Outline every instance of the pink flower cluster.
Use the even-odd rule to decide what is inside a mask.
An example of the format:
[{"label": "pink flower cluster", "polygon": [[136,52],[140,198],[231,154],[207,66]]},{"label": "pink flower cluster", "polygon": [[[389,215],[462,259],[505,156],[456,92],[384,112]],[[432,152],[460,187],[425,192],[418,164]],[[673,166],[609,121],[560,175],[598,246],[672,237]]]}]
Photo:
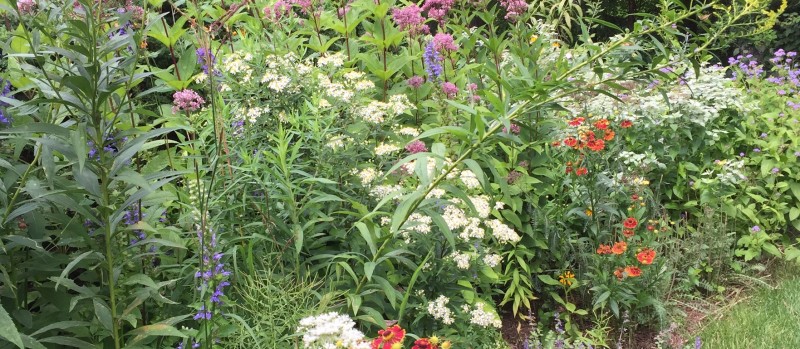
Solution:
[{"label": "pink flower cluster", "polygon": [[454,42],[454,38],[449,34],[443,33],[439,33],[434,36],[433,41],[433,45],[435,50],[440,52],[443,56],[447,56],[445,51],[454,51],[458,50],[458,46]]},{"label": "pink flower cluster", "polygon": [[521,132],[521,127],[517,124],[511,124],[510,127],[510,129],[506,127],[503,128],[503,132],[505,133],[509,133],[518,134]]},{"label": "pink flower cluster", "polygon": [[420,76],[414,76],[407,80],[408,85],[415,89],[419,88],[424,82],[424,79]]},{"label": "pink flower cluster", "polygon": [[512,21],[515,21],[517,17],[526,12],[528,8],[528,3],[524,0],[500,0],[501,5],[506,9],[506,14],[505,19]]},{"label": "pink flower cluster", "polygon": [[412,4],[403,8],[397,8],[393,9],[392,14],[393,19],[400,29],[404,31],[408,31],[411,36],[416,36],[420,34],[426,34],[430,32],[429,27],[424,24],[425,20],[421,14],[422,10],[417,4]]},{"label": "pink flower cluster", "polygon": [[282,0],[278,0],[277,2],[270,7],[268,6],[263,9],[263,12],[266,18],[267,19],[276,22],[282,18],[290,13],[291,9],[291,4],[287,3],[288,2]]},{"label": "pink flower cluster", "polygon": [[455,0],[426,0],[422,8],[423,11],[426,11],[428,17],[434,19],[442,26],[448,13],[454,4]]},{"label": "pink flower cluster", "polygon": [[427,152],[428,150],[424,142],[423,142],[419,140],[415,140],[405,146],[405,150],[412,154],[415,154],[423,152]]},{"label": "pink flower cluster", "polygon": [[184,111],[191,112],[199,110],[205,102],[203,98],[196,92],[189,89],[184,90],[173,93],[173,107],[172,109],[173,113],[177,113],[179,111]]},{"label": "pink flower cluster", "polygon": [[441,85],[441,87],[443,92],[444,92],[448,99],[452,99],[456,96],[458,92],[458,88],[454,83],[450,82],[446,82]]},{"label": "pink flower cluster", "polygon": [[18,8],[21,14],[29,14],[33,12],[37,6],[35,0],[18,0],[17,5]]}]

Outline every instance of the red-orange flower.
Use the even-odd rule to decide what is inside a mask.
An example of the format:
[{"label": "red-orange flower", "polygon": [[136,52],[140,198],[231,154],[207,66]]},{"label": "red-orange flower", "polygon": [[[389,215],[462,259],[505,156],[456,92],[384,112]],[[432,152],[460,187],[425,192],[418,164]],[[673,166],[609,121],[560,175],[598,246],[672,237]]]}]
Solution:
[{"label": "red-orange flower", "polygon": [[413,346],[412,349],[438,349],[438,347],[436,344],[432,343],[432,341],[427,338],[422,338],[415,341]]},{"label": "red-orange flower", "polygon": [[605,119],[602,119],[594,123],[594,126],[599,129],[604,130],[606,130],[608,127],[610,123],[609,120]]},{"label": "red-orange flower", "polygon": [[601,139],[594,139],[587,142],[587,147],[594,151],[600,151],[604,149],[604,141]]},{"label": "red-orange flower", "polygon": [[374,349],[391,349],[393,344],[402,342],[406,333],[407,332],[398,325],[394,325],[389,327],[384,330],[379,330],[378,333],[379,337],[378,337],[373,340],[371,348]]},{"label": "red-orange flower", "polygon": [[623,229],[623,235],[627,238],[629,238],[635,235],[635,231],[631,229]]},{"label": "red-orange flower", "polygon": [[640,198],[639,197],[637,194],[632,194],[631,196],[631,200],[636,201]]},{"label": "red-orange flower", "polygon": [[567,166],[565,171],[567,175],[568,174],[571,173],[573,171],[573,167],[571,166]]},{"label": "red-orange flower", "polygon": [[611,254],[612,252],[611,246],[603,244],[600,244],[597,250],[597,254],[603,255],[606,254]]},{"label": "red-orange flower", "polygon": [[656,252],[653,250],[649,248],[645,248],[635,256],[640,263],[647,265],[648,265],[652,264],[654,259],[656,256]]},{"label": "red-orange flower", "polygon": [[623,253],[627,250],[627,243],[623,241],[620,241],[615,243],[611,249],[611,252],[614,254],[619,255]]},{"label": "red-orange flower", "polygon": [[604,133],[604,137],[602,138],[606,141],[610,141],[614,139],[615,137],[615,132],[611,130],[607,130]]},{"label": "red-orange flower", "polygon": [[571,147],[576,147],[578,143],[578,140],[573,137],[569,137],[564,140],[564,145]]},{"label": "red-orange flower", "polygon": [[656,229],[655,226],[651,225],[647,225],[647,230],[650,231],[654,231]]},{"label": "red-orange flower", "polygon": [[638,224],[638,220],[635,219],[637,218],[632,217],[628,217],[623,223],[623,225],[625,228],[632,229],[636,228]]},{"label": "red-orange flower", "polygon": [[624,273],[629,277],[636,277],[640,276],[642,272],[640,268],[633,266],[628,266],[624,268]]},{"label": "red-orange flower", "polygon": [[628,128],[632,126],[633,125],[632,121],[628,120],[625,120],[621,122],[620,126],[623,128]]},{"label": "red-orange flower", "polygon": [[579,167],[575,172],[576,175],[578,176],[582,176],[588,174],[588,170],[584,167]]},{"label": "red-orange flower", "polygon": [[595,131],[587,130],[586,131],[580,132],[580,139],[584,141],[592,141],[596,139],[596,136],[594,132]]},{"label": "red-orange flower", "polygon": [[559,147],[561,144],[561,142],[557,140],[555,142],[554,140],[551,144],[552,147]]},{"label": "red-orange flower", "polygon": [[623,277],[623,272],[624,272],[623,268],[619,267],[614,271],[614,274],[620,281]]},{"label": "red-orange flower", "polygon": [[575,127],[580,126],[585,120],[586,119],[582,117],[579,117],[575,118],[570,121],[569,120],[569,125]]}]

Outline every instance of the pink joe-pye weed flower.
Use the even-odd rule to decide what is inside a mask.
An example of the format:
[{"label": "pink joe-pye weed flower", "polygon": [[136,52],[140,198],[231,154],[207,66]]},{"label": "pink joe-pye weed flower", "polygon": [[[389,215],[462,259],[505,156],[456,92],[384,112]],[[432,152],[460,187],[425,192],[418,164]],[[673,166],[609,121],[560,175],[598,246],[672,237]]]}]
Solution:
[{"label": "pink joe-pye weed flower", "polygon": [[458,92],[458,88],[454,83],[450,82],[444,82],[446,83],[442,83],[441,87],[443,92],[444,92],[448,99],[452,99],[456,96]]},{"label": "pink joe-pye weed flower", "polygon": [[392,18],[401,30],[406,31],[413,37],[422,34],[427,34],[429,31],[429,27],[424,24],[425,20],[423,16],[421,15],[422,9],[414,3],[410,5],[402,8],[395,8],[392,12]]},{"label": "pink joe-pye weed flower", "polygon": [[505,8],[506,14],[505,19],[509,20],[513,22],[522,14],[527,11],[528,7],[527,1],[523,0],[500,0],[501,5]]},{"label": "pink joe-pye weed flower", "polygon": [[407,82],[409,86],[415,89],[417,89],[424,83],[424,79],[420,76],[414,76],[409,79],[408,80]]},{"label": "pink joe-pye weed flower", "polygon": [[455,43],[452,35],[444,33],[439,33],[434,36],[433,41],[433,46],[436,51],[440,52],[443,56],[446,55],[446,51],[457,51],[458,47]]},{"label": "pink joe-pye weed flower", "polygon": [[182,111],[193,112],[199,110],[205,102],[203,98],[195,91],[188,89],[187,89],[173,93],[173,107],[172,109],[173,113],[177,113],[178,111]]},{"label": "pink joe-pye weed flower", "polygon": [[425,143],[419,140],[415,140],[405,146],[405,150],[412,154],[415,154],[428,151],[427,147],[426,147]]},{"label": "pink joe-pye weed flower", "polygon": [[426,0],[423,5],[422,10],[426,12],[428,17],[435,20],[441,25],[442,25],[449,11],[454,4],[455,0]]},{"label": "pink joe-pye weed flower", "polygon": [[18,0],[17,5],[19,11],[22,15],[33,13],[37,5],[35,1],[36,0]]}]

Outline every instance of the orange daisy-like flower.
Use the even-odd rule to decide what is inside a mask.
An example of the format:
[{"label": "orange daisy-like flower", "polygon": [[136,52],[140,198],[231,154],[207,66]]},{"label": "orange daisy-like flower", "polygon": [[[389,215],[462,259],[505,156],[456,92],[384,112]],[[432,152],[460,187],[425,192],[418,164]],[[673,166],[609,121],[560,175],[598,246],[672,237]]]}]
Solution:
[{"label": "orange daisy-like flower", "polygon": [[628,266],[624,268],[624,273],[629,277],[636,277],[640,276],[642,272],[640,268],[632,266]]},{"label": "orange daisy-like flower", "polygon": [[609,120],[605,119],[602,119],[594,123],[594,126],[599,129],[604,130],[606,130],[608,127],[610,123]]},{"label": "orange daisy-like flower", "polygon": [[628,120],[625,120],[621,122],[620,126],[623,128],[627,128],[632,127],[633,124],[632,121]]},{"label": "orange daisy-like flower", "polygon": [[406,331],[397,325],[394,325],[389,327],[384,330],[379,330],[378,333],[379,337],[375,338],[372,343],[371,348],[374,349],[392,349],[392,346],[396,343],[400,343],[403,341]]},{"label": "orange daisy-like flower", "polygon": [[622,280],[623,276],[624,269],[620,267],[619,267],[614,271],[614,275],[620,280]]},{"label": "orange daisy-like flower", "polygon": [[627,238],[629,238],[635,235],[635,231],[631,229],[623,229],[623,235]]},{"label": "orange daisy-like flower", "polygon": [[555,142],[554,140],[551,144],[552,147],[559,147],[561,144],[561,142],[557,140]]},{"label": "orange daisy-like flower", "polygon": [[649,265],[653,263],[654,259],[656,256],[656,252],[653,250],[649,248],[645,248],[635,256],[640,263],[647,265]]},{"label": "orange daisy-like flower", "polygon": [[612,253],[612,249],[611,246],[604,244],[600,244],[596,252],[601,255],[607,254],[611,254]]},{"label": "orange daisy-like flower", "polygon": [[578,140],[573,137],[569,137],[564,140],[564,145],[575,148],[578,144]]},{"label": "orange daisy-like flower", "polygon": [[578,117],[573,119],[572,119],[568,124],[573,127],[576,127],[582,125],[585,120],[586,119],[582,117]]},{"label": "orange daisy-like flower", "polygon": [[614,254],[619,255],[623,253],[627,250],[627,243],[623,241],[620,241],[615,243],[611,249],[611,252]]},{"label": "orange daisy-like flower", "polygon": [[578,176],[582,176],[588,174],[588,170],[584,167],[579,167],[575,172],[576,175]]},{"label": "orange daisy-like flower", "polygon": [[629,217],[623,222],[623,226],[628,229],[633,229],[637,227],[638,225],[638,220],[635,220],[637,219],[633,217]]},{"label": "orange daisy-like flower", "polygon": [[584,141],[592,141],[596,139],[596,136],[594,132],[595,131],[587,130],[585,131],[580,132],[580,139]]},{"label": "orange daisy-like flower", "polygon": [[601,139],[595,139],[587,142],[587,147],[592,150],[595,151],[600,151],[604,149],[604,141]]},{"label": "orange daisy-like flower", "polygon": [[604,133],[604,137],[602,138],[606,141],[610,141],[614,139],[615,137],[615,132],[611,130],[607,130]]}]

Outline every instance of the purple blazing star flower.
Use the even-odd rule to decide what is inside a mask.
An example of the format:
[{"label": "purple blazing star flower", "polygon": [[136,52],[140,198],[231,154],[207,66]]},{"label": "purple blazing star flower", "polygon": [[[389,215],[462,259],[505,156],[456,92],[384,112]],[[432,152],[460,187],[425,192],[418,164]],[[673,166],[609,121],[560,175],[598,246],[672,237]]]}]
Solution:
[{"label": "purple blazing star flower", "polygon": [[425,66],[426,71],[428,75],[429,80],[435,80],[439,78],[443,73],[443,67],[441,64],[442,59],[438,52],[434,47],[435,43],[432,41],[426,45],[425,50],[423,54],[423,58]]}]

